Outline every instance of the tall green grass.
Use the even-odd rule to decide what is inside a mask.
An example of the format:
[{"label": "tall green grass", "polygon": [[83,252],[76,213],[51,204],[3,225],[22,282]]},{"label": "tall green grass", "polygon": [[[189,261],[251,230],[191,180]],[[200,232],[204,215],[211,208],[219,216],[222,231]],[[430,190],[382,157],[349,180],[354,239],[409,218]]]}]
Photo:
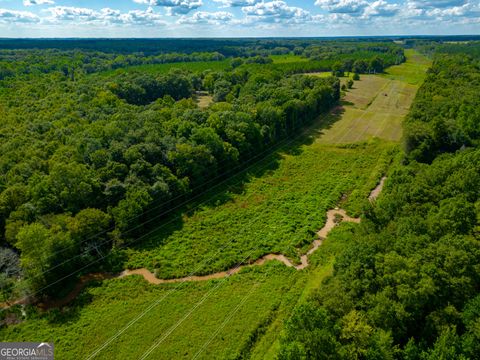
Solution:
[{"label": "tall green grass", "polygon": [[189,310],[208,294],[208,298],[183,322],[171,333],[151,355],[150,359],[170,359],[191,358],[208,341],[224,320],[242,300],[246,299],[224,329],[206,347],[200,358],[205,359],[222,359],[233,358],[249,349],[259,330],[271,322],[284,294],[288,293],[296,281],[297,273],[276,262],[262,267],[247,269],[238,275],[227,279],[196,283],[185,283],[181,285],[173,284],[159,286],[150,284],[136,276],[105,281],[97,286],[90,286],[77,300],[76,305],[65,311],[52,311],[46,314],[30,313],[31,318],[25,323],[0,329],[0,338],[4,341],[49,341],[55,343],[55,358],[69,360],[85,359],[139,314],[159,299],[166,298],[127,330],[115,341],[98,354],[97,359],[137,359],[152,345],[180,321]]}]

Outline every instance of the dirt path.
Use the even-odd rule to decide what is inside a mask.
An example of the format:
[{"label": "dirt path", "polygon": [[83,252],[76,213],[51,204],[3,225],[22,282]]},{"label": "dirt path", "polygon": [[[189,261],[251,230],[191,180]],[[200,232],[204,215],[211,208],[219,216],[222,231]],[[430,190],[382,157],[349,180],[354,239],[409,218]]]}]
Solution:
[{"label": "dirt path", "polygon": [[59,299],[50,300],[43,302],[38,303],[38,307],[43,310],[47,310],[53,308],[58,308],[62,307],[66,305],[75,299],[86,286],[92,281],[100,281],[114,278],[118,277],[118,274],[100,273],[92,273],[80,277],[78,282],[68,295],[63,298]]},{"label": "dirt path", "polygon": [[[45,310],[62,307],[74,300],[87,285],[90,281],[118,278],[122,278],[133,275],[140,275],[147,281],[152,284],[178,283],[188,281],[205,281],[214,279],[218,279],[230,276],[239,272],[245,267],[250,266],[259,266],[264,264],[269,261],[275,260],[279,261],[289,267],[293,267],[297,270],[302,270],[309,266],[308,257],[316,251],[322,244],[332,229],[342,222],[347,222],[360,223],[360,218],[353,218],[347,215],[346,211],[342,209],[337,208],[328,211],[326,223],[317,233],[318,238],[312,243],[312,247],[308,250],[306,254],[302,255],[300,264],[295,264],[283,254],[268,254],[249,264],[238,266],[228,270],[204,276],[190,276],[181,278],[169,279],[159,279],[151,272],[145,268],[130,270],[126,270],[119,274],[98,273],[94,273],[82,276],[72,291],[65,298],[39,303],[39,308]],[[373,189],[369,196],[369,200],[372,201],[376,199],[382,191],[386,177],[383,177],[375,189]],[[12,304],[21,304],[26,303],[26,301],[18,301]]]},{"label": "dirt path", "polygon": [[381,179],[377,186],[373,189],[368,198],[371,202],[372,201],[376,200],[378,196],[379,196],[383,189],[385,181],[388,178],[385,176],[381,178]]}]

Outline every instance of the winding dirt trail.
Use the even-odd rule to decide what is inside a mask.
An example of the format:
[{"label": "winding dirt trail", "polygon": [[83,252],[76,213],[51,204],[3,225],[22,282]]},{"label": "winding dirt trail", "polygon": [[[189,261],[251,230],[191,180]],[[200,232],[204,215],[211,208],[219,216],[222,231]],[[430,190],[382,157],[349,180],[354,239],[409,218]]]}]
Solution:
[{"label": "winding dirt trail", "polygon": [[[293,267],[297,270],[302,270],[309,266],[308,257],[316,251],[321,245],[333,228],[342,222],[347,222],[360,223],[360,218],[355,218],[348,216],[345,210],[337,208],[327,211],[327,219],[325,224],[317,233],[318,238],[313,242],[312,247],[308,250],[306,254],[302,255],[300,264],[295,264],[283,254],[267,254],[251,263],[233,268],[226,271],[218,272],[213,274],[202,276],[189,276],[181,278],[167,279],[160,279],[147,269],[143,268],[132,270],[125,270],[118,276],[120,278],[132,275],[140,275],[147,281],[152,284],[178,283],[188,281],[204,281],[223,278],[238,273],[245,267],[263,265],[268,261],[277,260],[289,267]],[[384,186],[386,176],[383,176],[377,185],[371,192],[368,199],[373,202],[380,194]]]},{"label": "winding dirt trail", "polygon": [[368,198],[370,201],[374,201],[379,196],[383,189],[385,182],[385,180],[388,178],[385,176],[381,178],[381,179],[377,186],[373,189]]},{"label": "winding dirt trail", "polygon": [[312,246],[308,252],[301,256],[301,262],[297,265],[294,263],[283,254],[268,254],[249,264],[238,266],[229,270],[203,276],[189,276],[181,278],[169,279],[162,279],[156,278],[154,274],[145,268],[130,270],[125,270],[118,277],[124,277],[132,275],[140,275],[151,284],[155,284],[176,283],[188,281],[203,281],[222,278],[238,273],[244,268],[250,266],[257,266],[265,264],[268,261],[277,260],[289,267],[293,267],[298,270],[301,270],[305,268],[309,265],[308,256],[312,254],[321,246],[323,241],[334,227],[341,222],[345,221],[349,222],[360,223],[360,219],[349,217],[343,209],[336,209],[327,211],[327,220],[323,228],[317,232],[318,239],[314,241]]},{"label": "winding dirt trail", "polygon": [[[325,224],[317,233],[318,238],[313,242],[311,247],[305,254],[301,256],[299,264],[295,264],[283,254],[268,254],[249,264],[238,266],[228,270],[204,276],[190,276],[181,278],[169,279],[159,279],[151,272],[145,268],[124,271],[119,274],[99,273],[92,273],[81,277],[79,281],[69,294],[65,298],[38,303],[39,308],[45,310],[62,307],[74,300],[87,285],[92,281],[97,281],[115,278],[122,278],[133,275],[140,275],[147,281],[152,284],[180,283],[187,281],[205,281],[215,279],[219,279],[230,276],[239,272],[244,268],[250,266],[259,266],[264,264],[269,261],[277,260],[289,267],[293,267],[297,270],[302,270],[309,266],[308,257],[316,251],[317,251],[332,229],[342,222],[360,223],[360,218],[355,218],[348,216],[345,210],[337,208],[327,211],[327,219]],[[375,188],[371,192],[368,198],[371,201],[375,200],[382,191],[386,177],[383,177]],[[16,304],[24,304],[28,301],[18,301],[10,304],[6,307]]]}]

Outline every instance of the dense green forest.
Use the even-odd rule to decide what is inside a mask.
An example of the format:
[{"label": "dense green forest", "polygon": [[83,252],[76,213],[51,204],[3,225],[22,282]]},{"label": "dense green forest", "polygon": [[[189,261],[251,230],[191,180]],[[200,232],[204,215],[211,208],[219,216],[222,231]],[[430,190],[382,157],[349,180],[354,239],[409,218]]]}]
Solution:
[{"label": "dense green forest", "polygon": [[405,124],[405,158],[390,171],[384,193],[377,202],[365,210],[365,225],[341,232],[347,247],[335,261],[333,273],[307,302],[297,307],[287,324],[282,340],[281,359],[340,359],[344,358],[369,359],[478,359],[480,352],[480,267],[480,151],[478,147],[480,123],[480,60],[477,43],[468,45],[435,45],[435,60],[425,82],[419,91]]},{"label": "dense green forest", "polygon": [[[130,53],[100,52],[96,49],[0,50],[0,67],[3,79],[0,85],[1,142],[0,175],[0,230],[2,265],[2,300],[28,295],[54,294],[67,283],[75,281],[75,275],[103,267],[110,271],[116,260],[112,250],[132,245],[137,237],[198,194],[232,175],[278,143],[298,133],[304,126],[336,104],[340,95],[340,81],[334,77],[313,77],[296,74],[320,70],[380,72],[384,67],[404,61],[402,48],[391,43],[351,42],[273,42],[259,42],[257,47],[229,43],[215,50],[225,52],[186,52],[182,54],[170,52]],[[227,67],[200,71],[173,68],[159,72],[137,65],[161,66],[166,63],[204,62],[208,66],[234,55]],[[199,108],[194,100],[200,91],[210,93],[214,103],[206,108]],[[291,60],[277,65],[270,55],[288,54]]]}]

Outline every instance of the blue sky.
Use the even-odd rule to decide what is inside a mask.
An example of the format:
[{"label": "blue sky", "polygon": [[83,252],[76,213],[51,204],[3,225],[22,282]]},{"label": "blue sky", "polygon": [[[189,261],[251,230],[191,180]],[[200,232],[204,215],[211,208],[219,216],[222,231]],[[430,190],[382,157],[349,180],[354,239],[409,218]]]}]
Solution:
[{"label": "blue sky", "polygon": [[254,36],[326,36],[448,34],[480,34],[480,0],[272,0],[88,0],[84,1],[62,0],[0,0],[0,37],[231,37]]}]

